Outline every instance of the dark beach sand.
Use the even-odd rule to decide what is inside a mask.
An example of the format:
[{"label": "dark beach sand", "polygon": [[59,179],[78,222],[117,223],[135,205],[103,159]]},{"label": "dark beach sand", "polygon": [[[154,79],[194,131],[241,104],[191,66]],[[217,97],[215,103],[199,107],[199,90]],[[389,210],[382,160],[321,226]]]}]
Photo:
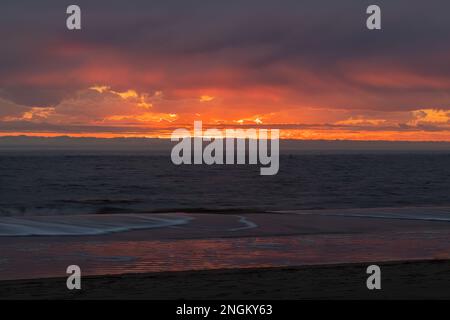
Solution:
[{"label": "dark beach sand", "polygon": [[379,263],[382,271],[382,290],[369,291],[366,287],[366,269],[369,263],[320,266],[309,266],[282,268],[216,270],[116,275],[112,276],[93,276],[82,278],[82,291],[72,292],[66,289],[65,278],[0,281],[0,299],[158,299],[222,299],[226,300],[239,299],[450,299],[450,260],[431,260],[429,261]]}]

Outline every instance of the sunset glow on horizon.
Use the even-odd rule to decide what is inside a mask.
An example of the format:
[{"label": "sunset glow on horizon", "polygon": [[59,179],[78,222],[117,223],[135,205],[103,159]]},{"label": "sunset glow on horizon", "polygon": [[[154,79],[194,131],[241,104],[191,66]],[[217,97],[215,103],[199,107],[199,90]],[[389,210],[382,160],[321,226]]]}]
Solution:
[{"label": "sunset glow on horizon", "polygon": [[[5,3],[5,21],[1,31],[4,49],[0,54],[0,136],[24,135],[50,137],[61,136],[110,138],[117,137],[168,138],[173,130],[180,128],[191,129],[194,121],[201,120],[207,128],[278,128],[282,139],[423,141],[450,141],[450,43],[450,24],[445,13],[418,17],[420,24],[413,26],[399,4],[383,2],[383,8],[392,14],[383,18],[384,29],[378,32],[369,32],[362,23],[366,11],[363,5],[360,12],[352,4],[305,5],[289,2],[274,9],[274,2],[247,0],[237,3],[208,3],[194,8],[180,1],[174,1],[170,4],[140,2],[132,9],[123,4],[108,4],[108,10],[99,2],[80,1],[79,5],[90,13],[83,17],[85,28],[73,33],[55,26],[51,21],[59,21],[61,13],[58,6],[31,4],[33,15],[21,13],[20,6]],[[421,4],[417,1],[407,2],[411,12],[421,12]],[[18,22],[10,17],[21,17],[22,27],[16,28]]]}]

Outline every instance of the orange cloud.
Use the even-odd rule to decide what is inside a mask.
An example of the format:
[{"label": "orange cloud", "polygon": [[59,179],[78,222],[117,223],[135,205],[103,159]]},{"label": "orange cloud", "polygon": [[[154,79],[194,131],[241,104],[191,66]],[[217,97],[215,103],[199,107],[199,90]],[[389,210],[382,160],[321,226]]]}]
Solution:
[{"label": "orange cloud", "polygon": [[29,126],[29,134],[54,135],[62,134],[110,137],[123,136],[167,137],[174,128],[191,128],[194,120],[202,120],[206,128],[233,128],[260,127],[281,129],[281,137],[293,139],[341,139],[364,140],[425,140],[450,141],[450,113],[448,109],[430,108],[421,108],[411,111],[390,111],[343,108],[324,108],[317,106],[296,104],[285,97],[287,93],[280,90],[266,90],[255,88],[238,94],[233,90],[223,90],[209,88],[186,90],[142,92],[134,88],[117,89],[109,85],[93,85],[66,97],[56,104],[46,107],[27,107],[2,99],[0,103],[3,107],[0,119],[4,123],[9,122],[8,130],[3,129],[3,134],[11,133],[18,134],[28,124],[40,124],[40,126]]},{"label": "orange cloud", "polygon": [[363,117],[359,117],[355,118],[351,117],[350,118],[345,120],[337,121],[336,124],[341,125],[359,125],[376,126],[384,124],[386,124],[387,120],[385,119],[368,119]]},{"label": "orange cloud", "polygon": [[201,102],[209,102],[214,100],[215,98],[216,97],[206,95],[202,95],[199,100]]},{"label": "orange cloud", "polygon": [[124,121],[128,123],[131,121],[146,122],[161,122],[163,121],[172,122],[176,121],[178,116],[174,114],[154,113],[146,112],[148,113],[144,113],[135,115],[116,115],[110,116],[104,119],[105,122],[112,121]]},{"label": "orange cloud", "polygon": [[450,124],[450,110],[432,109],[419,109],[421,110],[416,110],[412,112],[414,119],[408,122],[413,125],[424,124]]}]

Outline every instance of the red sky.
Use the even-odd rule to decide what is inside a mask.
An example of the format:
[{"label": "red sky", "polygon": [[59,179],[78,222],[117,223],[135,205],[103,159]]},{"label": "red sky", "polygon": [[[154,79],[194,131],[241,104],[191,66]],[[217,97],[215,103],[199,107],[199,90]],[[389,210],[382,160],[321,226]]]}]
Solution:
[{"label": "red sky", "polygon": [[365,27],[365,8],[360,1],[326,1],[320,5],[313,1],[260,1],[252,0],[222,2],[200,1],[195,6],[176,0],[160,2],[136,1],[133,6],[115,3],[79,1],[83,16],[83,30],[74,32],[65,30],[64,9],[54,1],[46,0],[37,4],[29,0],[30,12],[24,12],[19,4],[6,4],[3,9],[6,17],[0,30],[3,44],[0,54],[0,135],[27,135],[56,136],[61,135],[106,137],[125,136],[166,137],[176,128],[193,126],[193,120],[202,120],[207,127],[257,127],[280,128],[282,138],[315,139],[450,141],[450,24],[443,7],[450,5],[436,0],[428,2],[425,10],[423,1],[379,1],[383,14],[383,30],[370,32]]}]

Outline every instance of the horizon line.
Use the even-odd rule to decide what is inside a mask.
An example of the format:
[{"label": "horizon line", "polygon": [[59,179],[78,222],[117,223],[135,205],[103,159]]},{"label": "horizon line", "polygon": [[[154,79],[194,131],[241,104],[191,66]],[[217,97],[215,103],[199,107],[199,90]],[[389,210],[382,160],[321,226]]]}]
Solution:
[{"label": "horizon line", "polygon": [[[161,137],[139,136],[112,136],[108,137],[104,136],[93,136],[83,135],[79,136],[63,134],[54,136],[44,135],[35,135],[19,134],[17,135],[0,135],[0,139],[11,138],[47,139],[59,139],[63,138],[77,140],[87,139],[96,140],[159,140],[172,142],[170,137]],[[450,144],[450,140],[394,140],[372,139],[314,139],[292,138],[280,137],[279,140],[287,141],[304,142],[355,142],[359,143],[368,142],[401,143],[439,143]],[[205,137],[195,137],[189,136],[185,138],[203,139]],[[245,138],[233,137],[235,139],[254,140],[251,138]],[[226,137],[210,137],[213,139],[226,139]]]}]

